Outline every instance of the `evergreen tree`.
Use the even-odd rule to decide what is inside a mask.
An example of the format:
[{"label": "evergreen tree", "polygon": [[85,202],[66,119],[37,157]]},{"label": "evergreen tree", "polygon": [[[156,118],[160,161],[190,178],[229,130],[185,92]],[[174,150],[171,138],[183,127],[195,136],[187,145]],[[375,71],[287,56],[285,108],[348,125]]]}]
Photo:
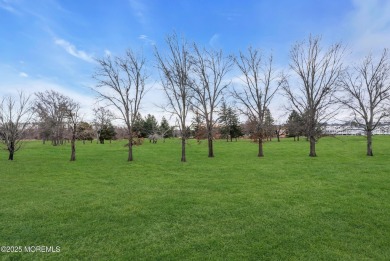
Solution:
[{"label": "evergreen tree", "polygon": [[274,130],[274,120],[271,113],[269,109],[268,108],[265,110],[264,119],[264,133],[267,140],[271,140],[271,139],[273,136],[275,131]]},{"label": "evergreen tree", "polygon": [[114,126],[110,123],[106,124],[105,123],[99,131],[99,138],[100,144],[104,144],[104,140],[110,140],[110,141],[115,138],[116,134],[116,132]]},{"label": "evergreen tree", "polygon": [[299,141],[299,136],[303,135],[304,133],[304,122],[303,118],[297,111],[293,110],[290,114],[287,121],[286,126],[286,131],[288,136],[291,137],[297,138]]},{"label": "evergreen tree", "polygon": [[159,132],[165,141],[166,138],[170,138],[173,137],[173,129],[169,124],[166,118],[164,117],[163,116],[159,127]]},{"label": "evergreen tree", "polygon": [[223,101],[221,106],[220,115],[219,113],[220,131],[223,139],[224,137],[228,141],[229,141],[229,137],[231,142],[234,137],[237,141],[237,138],[243,135],[239,120],[238,114],[235,112],[233,108],[227,105],[225,101]]},{"label": "evergreen tree", "polygon": [[158,123],[154,115],[148,114],[143,123],[143,128],[141,132],[141,136],[145,138],[151,136],[149,135],[153,135],[157,134],[158,130]]}]

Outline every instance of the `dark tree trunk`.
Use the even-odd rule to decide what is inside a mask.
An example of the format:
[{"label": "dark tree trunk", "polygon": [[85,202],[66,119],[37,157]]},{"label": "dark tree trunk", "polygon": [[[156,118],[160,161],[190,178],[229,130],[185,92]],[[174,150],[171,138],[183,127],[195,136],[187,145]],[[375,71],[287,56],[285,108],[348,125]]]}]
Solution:
[{"label": "dark tree trunk", "polygon": [[294,141],[296,141],[296,137],[294,136],[293,135]]},{"label": "dark tree trunk", "polygon": [[83,139],[83,144],[85,144],[85,139]]},{"label": "dark tree trunk", "polygon": [[9,157],[8,160],[13,160],[14,158],[15,147],[14,142],[11,142],[9,147],[8,149],[9,153]]},{"label": "dark tree trunk", "polygon": [[278,132],[277,137],[277,141],[280,142],[280,134]]},{"label": "dark tree trunk", "polygon": [[368,131],[367,132],[367,156],[373,156],[372,143],[372,131],[370,130]]},{"label": "dark tree trunk", "polygon": [[210,137],[208,139],[208,157],[214,157],[213,144],[213,139],[214,138]]},{"label": "dark tree trunk", "polygon": [[76,159],[76,153],[75,140],[76,139],[72,138],[71,143],[71,156],[70,161],[75,161]]},{"label": "dark tree trunk", "polygon": [[299,141],[299,134],[297,137],[297,141]]},{"label": "dark tree trunk", "polygon": [[316,141],[314,136],[310,136],[310,152],[309,156],[311,157],[315,157],[317,156],[316,153],[315,144],[316,146]]},{"label": "dark tree trunk", "polygon": [[186,162],[186,150],[185,145],[186,141],[185,137],[182,137],[182,151],[181,162]]},{"label": "dark tree trunk", "polygon": [[264,157],[263,148],[263,139],[260,137],[258,140],[258,157]]},{"label": "dark tree trunk", "polygon": [[133,161],[133,152],[132,147],[133,139],[131,134],[130,133],[128,140],[128,161]]},{"label": "dark tree trunk", "polygon": [[70,143],[71,143],[71,156],[70,161],[75,161],[76,159],[76,148],[75,144],[76,140],[76,129],[77,125],[75,124],[74,124],[72,132],[72,135]]}]

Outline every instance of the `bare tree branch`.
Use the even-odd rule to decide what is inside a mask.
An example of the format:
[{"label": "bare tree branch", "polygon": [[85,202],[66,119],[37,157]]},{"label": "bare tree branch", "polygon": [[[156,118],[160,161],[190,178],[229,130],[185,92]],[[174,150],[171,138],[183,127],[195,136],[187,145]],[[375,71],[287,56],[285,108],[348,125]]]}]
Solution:
[{"label": "bare tree branch", "polygon": [[3,98],[0,104],[0,139],[4,144],[9,153],[9,160],[14,160],[14,153],[18,151],[21,148],[22,140],[24,136],[30,125],[33,112],[31,109],[30,96],[26,96],[23,92],[19,92],[17,98],[12,96],[8,96]]},{"label": "bare tree branch", "polygon": [[169,103],[164,107],[166,111],[176,116],[176,118],[179,123],[182,139],[182,152],[181,161],[186,163],[186,156],[185,149],[187,134],[186,120],[191,105],[192,91],[191,87],[193,83],[192,79],[190,78],[190,74],[193,64],[190,53],[188,43],[183,39],[179,40],[176,34],[167,36],[166,41],[169,51],[167,56],[162,56],[156,48],[155,50],[155,54],[157,61],[157,65],[160,71],[160,76],[164,92]]},{"label": "bare tree branch", "polygon": [[355,123],[357,124],[365,130],[367,137],[367,156],[373,156],[372,145],[372,133],[378,126],[382,119],[389,116],[390,94],[390,59],[388,49],[384,49],[378,60],[375,60],[372,54],[369,54],[360,64],[353,67],[346,71],[340,82],[341,88],[343,92],[343,96],[338,100],[353,113]]},{"label": "bare tree branch", "polygon": [[266,110],[268,109],[273,98],[283,82],[283,77],[277,73],[273,65],[273,59],[272,55],[265,60],[260,50],[249,47],[247,55],[241,52],[240,53],[239,57],[234,59],[236,64],[243,75],[242,79],[243,83],[242,90],[233,89],[232,96],[244,107],[240,109],[256,127],[256,135],[258,138],[259,151],[258,152],[258,157],[263,157],[264,155],[263,151],[264,123]]},{"label": "bare tree branch", "polygon": [[308,40],[295,44],[290,51],[291,62],[289,67],[295,72],[299,79],[298,91],[294,90],[287,81],[283,86],[284,93],[289,100],[292,106],[303,118],[305,122],[306,134],[310,140],[310,156],[316,157],[315,144],[321,133],[321,124],[334,114],[337,108],[333,107],[337,102],[335,98],[335,92],[337,91],[338,81],[343,71],[342,60],[345,49],[341,44],[335,44],[331,46],[325,51],[322,50],[320,37],[314,37],[310,36]]},{"label": "bare tree branch", "polygon": [[214,126],[217,121],[218,120],[213,117],[222,99],[224,92],[231,82],[223,82],[226,75],[231,69],[233,64],[232,57],[224,57],[222,50],[217,51],[207,50],[200,50],[194,42],[193,46],[194,52],[193,58],[194,62],[193,70],[195,77],[194,84],[191,86],[194,93],[194,98],[192,104],[205,120],[206,122],[206,129],[208,140],[208,157],[214,157],[213,142],[213,132]]},{"label": "bare tree branch", "polygon": [[145,70],[146,61],[144,57],[138,56],[129,49],[124,57],[114,57],[108,56],[97,60],[99,65],[93,77],[97,82],[96,86],[92,89],[97,93],[99,98],[107,102],[109,106],[113,106],[119,113],[126,126],[128,134],[128,161],[133,161],[133,155],[132,147],[133,139],[133,132],[132,128],[140,109],[141,102],[146,92],[145,85],[148,75]]}]

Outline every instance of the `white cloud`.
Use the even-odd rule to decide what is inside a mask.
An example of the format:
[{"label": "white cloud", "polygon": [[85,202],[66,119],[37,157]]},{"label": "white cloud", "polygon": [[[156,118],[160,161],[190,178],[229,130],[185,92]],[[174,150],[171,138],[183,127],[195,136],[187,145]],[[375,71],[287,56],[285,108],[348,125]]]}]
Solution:
[{"label": "white cloud", "polygon": [[214,34],[209,41],[209,45],[214,48],[219,48],[220,46],[220,41],[219,43],[220,35],[218,34]]},{"label": "white cloud", "polygon": [[143,34],[141,35],[137,38],[143,41],[148,44],[153,45],[155,45],[155,41],[151,39],[146,35]]},{"label": "white cloud", "polygon": [[29,77],[27,73],[23,72],[20,72],[19,75],[20,77],[24,77],[25,78]]},{"label": "white cloud", "polygon": [[390,1],[382,0],[352,0],[355,7],[354,11],[350,14],[347,20],[347,27],[352,33],[350,41],[354,51],[359,52],[366,56],[371,51],[375,52],[389,46],[390,38]]},{"label": "white cloud", "polygon": [[79,50],[72,44],[62,39],[55,39],[54,43],[62,47],[66,52],[75,57],[91,63],[94,63],[94,60],[92,55],[86,53],[85,51]]},{"label": "white cloud", "polygon": [[105,56],[111,56],[112,54],[110,50],[106,49],[105,51],[104,49]]}]

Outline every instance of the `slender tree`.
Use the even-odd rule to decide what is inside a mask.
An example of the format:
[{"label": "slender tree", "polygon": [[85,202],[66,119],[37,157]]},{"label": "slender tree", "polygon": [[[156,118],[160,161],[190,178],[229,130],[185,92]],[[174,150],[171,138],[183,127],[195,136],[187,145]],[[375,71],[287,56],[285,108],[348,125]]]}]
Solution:
[{"label": "slender tree", "polygon": [[69,128],[71,131],[71,154],[70,161],[76,161],[76,140],[78,137],[78,126],[81,120],[80,113],[80,104],[70,99],[69,99],[67,115],[68,122]]},{"label": "slender tree", "polygon": [[8,160],[14,160],[14,154],[21,148],[22,140],[25,134],[28,130],[32,116],[32,112],[30,104],[30,96],[25,95],[23,92],[19,92],[18,97],[8,96],[2,99],[0,106],[0,139],[4,144],[9,153]]},{"label": "slender tree", "polygon": [[292,48],[290,52],[291,61],[290,67],[299,79],[298,89],[292,88],[287,81],[283,88],[285,95],[289,100],[293,109],[295,109],[304,119],[306,128],[305,132],[310,142],[310,151],[309,156],[313,157],[317,156],[315,147],[317,140],[321,134],[321,125],[334,115],[337,110],[331,108],[336,104],[335,93],[337,89],[337,84],[343,71],[342,60],[344,53],[344,47],[340,44],[336,44],[332,45],[324,52],[321,46],[321,37],[311,37],[306,41],[296,43]]},{"label": "slender tree", "polygon": [[129,49],[124,57],[115,57],[107,56],[97,60],[99,65],[94,75],[94,79],[98,82],[93,89],[101,100],[105,101],[109,106],[113,106],[119,113],[121,118],[124,122],[127,130],[128,140],[128,161],[133,161],[133,152],[132,148],[133,140],[133,125],[140,109],[141,103],[146,91],[145,86],[145,82],[148,76],[145,70],[145,65],[146,61],[144,57],[136,55],[135,53],[130,50]]},{"label": "slender tree", "polygon": [[214,129],[217,119],[214,115],[221,101],[225,91],[231,82],[224,81],[227,74],[232,68],[233,62],[231,57],[225,57],[221,50],[217,51],[203,49],[201,51],[195,43],[193,44],[194,54],[194,63],[193,70],[195,77],[194,85],[192,85],[194,93],[193,105],[205,121],[208,144],[208,157],[214,157],[214,149],[213,145]]},{"label": "slender tree", "polygon": [[164,110],[176,116],[176,117],[181,134],[181,162],[186,162],[186,150],[187,128],[186,122],[191,103],[192,93],[192,85],[193,83],[190,77],[192,67],[192,63],[188,43],[183,39],[178,39],[177,35],[175,34],[167,36],[166,40],[169,51],[167,56],[163,57],[156,47],[155,54],[157,61],[157,65],[160,71],[162,86],[168,102],[164,107],[163,105]]},{"label": "slender tree", "polygon": [[390,115],[389,107],[390,99],[390,59],[388,49],[385,48],[378,60],[375,60],[372,54],[368,55],[362,62],[361,64],[348,69],[341,79],[341,86],[344,96],[340,98],[341,103],[353,112],[354,122],[360,127],[364,128],[367,138],[367,156],[373,156],[372,141],[373,132],[384,118]]},{"label": "slender tree", "polygon": [[256,133],[258,144],[258,157],[264,157],[263,146],[263,141],[265,134],[265,116],[266,110],[269,106],[273,98],[281,85],[283,81],[281,77],[277,75],[276,70],[273,66],[273,60],[272,56],[265,60],[261,52],[249,46],[247,55],[241,52],[238,58],[235,58],[235,62],[242,74],[241,80],[243,81],[242,89],[234,89],[232,95],[242,107],[241,112],[246,115],[251,122],[255,123]]}]

